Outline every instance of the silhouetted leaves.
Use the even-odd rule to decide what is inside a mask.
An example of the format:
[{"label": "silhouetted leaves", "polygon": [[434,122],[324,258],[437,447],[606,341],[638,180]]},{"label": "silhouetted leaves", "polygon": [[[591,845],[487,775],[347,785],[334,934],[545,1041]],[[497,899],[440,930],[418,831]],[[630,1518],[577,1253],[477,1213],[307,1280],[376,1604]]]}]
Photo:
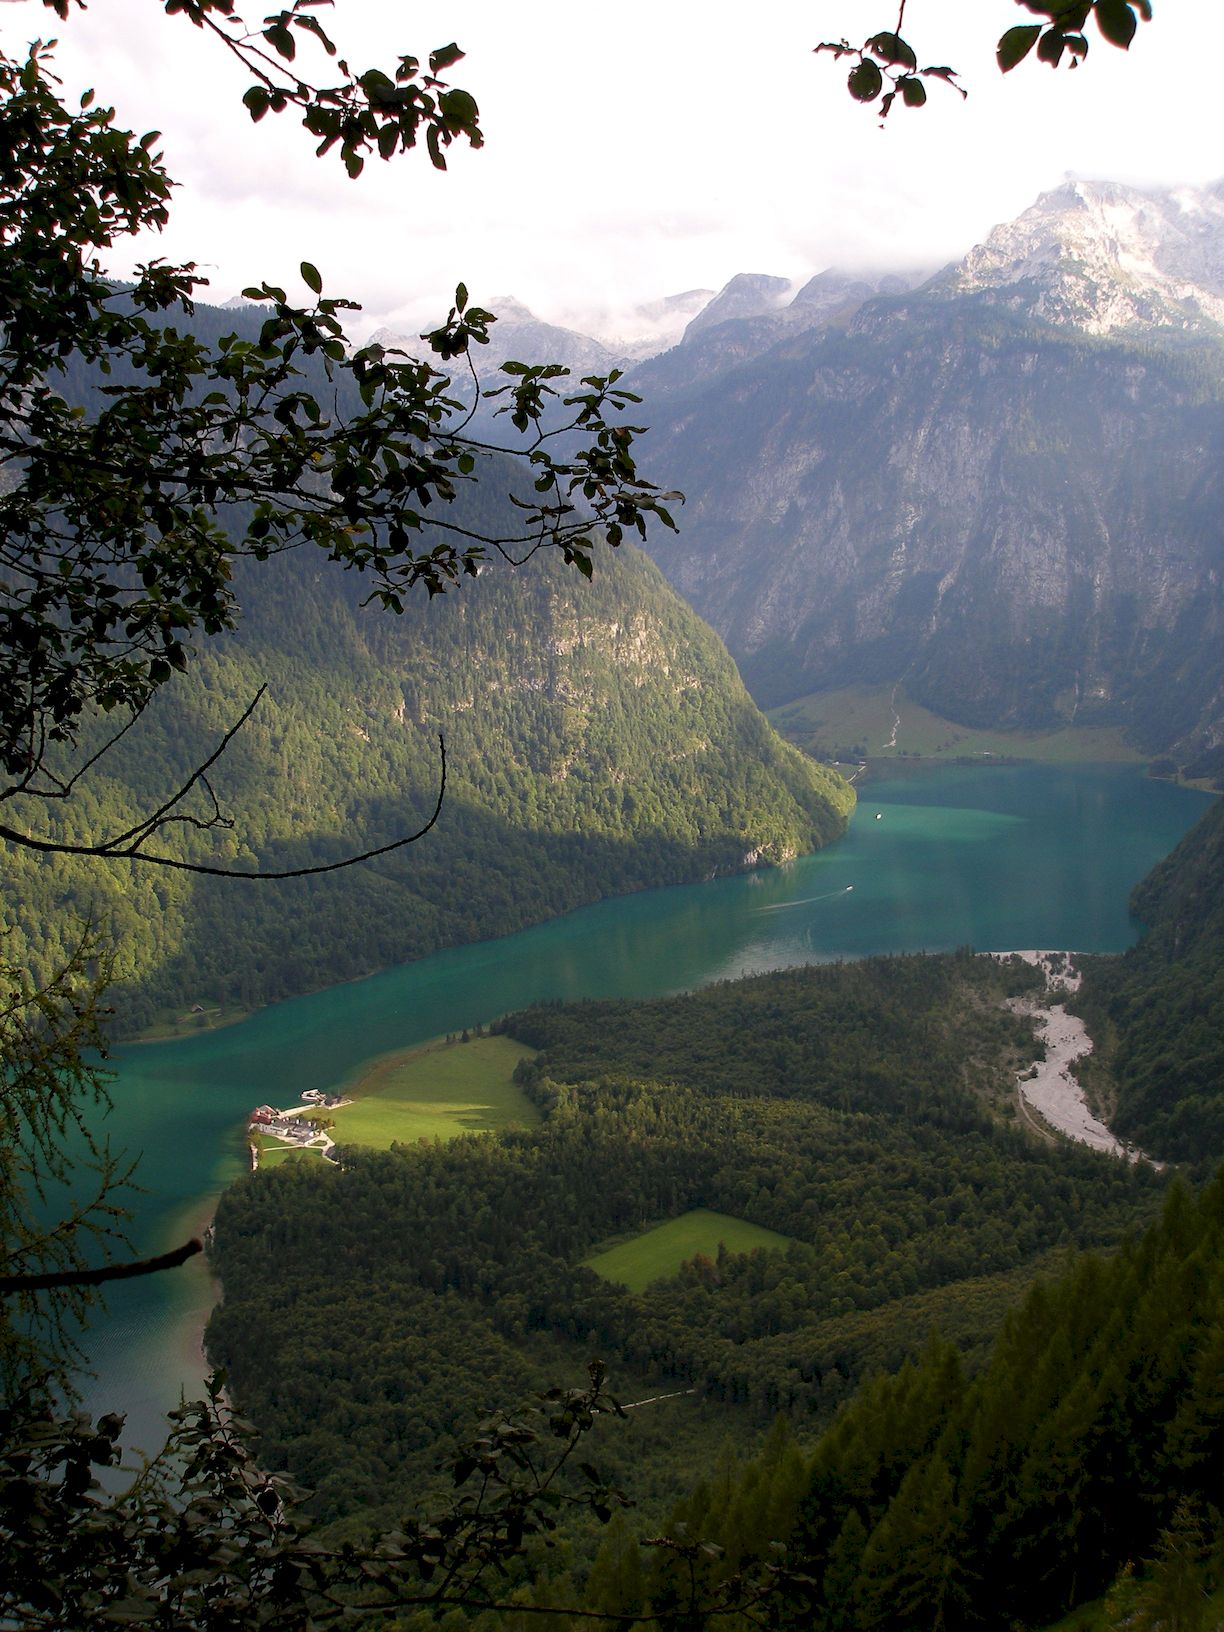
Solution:
[{"label": "silhouetted leaves", "polygon": [[[1088,41],[1083,31],[1091,15],[1103,38],[1126,50],[1136,34],[1139,19],[1151,20],[1151,0],[1014,0],[1014,4],[1048,19],[1045,23],[1023,24],[1008,28],[999,39],[995,56],[1001,72],[1010,72],[1035,50],[1038,60],[1056,68],[1066,56],[1074,68],[1088,55]],[[932,66],[919,69],[913,47],[895,31],[886,30],[870,35],[862,47],[856,49],[847,41],[821,43],[815,51],[860,58],[848,77],[849,94],[860,103],[876,104],[881,117],[886,117],[898,95],[908,107],[922,107],[927,99],[922,79],[939,78],[966,94],[956,82],[957,72],[948,66]]]}]

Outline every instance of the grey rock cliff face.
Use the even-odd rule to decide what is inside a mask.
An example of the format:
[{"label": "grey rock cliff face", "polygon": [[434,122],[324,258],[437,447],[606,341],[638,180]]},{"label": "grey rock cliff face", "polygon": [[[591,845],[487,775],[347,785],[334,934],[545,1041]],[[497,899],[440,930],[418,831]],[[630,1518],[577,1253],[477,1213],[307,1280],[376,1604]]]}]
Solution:
[{"label": "grey rock cliff face", "polygon": [[1224,183],[1207,189],[1140,190],[1115,183],[1073,181],[1045,195],[1013,222],[996,227],[984,242],[935,281],[947,292],[989,291],[1003,300],[1017,300],[1033,316],[1089,334],[1167,330],[1218,333],[1224,318]]},{"label": "grey rock cliff face", "polygon": [[699,333],[731,320],[756,317],[776,311],[786,303],[792,289],[788,279],[769,274],[736,274],[723,288],[688,324],[683,338],[690,340]]},{"label": "grey rock cliff face", "polygon": [[691,342],[640,371],[651,385],[645,414],[654,428],[645,466],[689,494],[681,539],[657,545],[659,565],[728,643],[757,697],[767,704],[847,682],[904,680],[909,692],[955,718],[984,724],[1119,720],[1151,748],[1178,745],[1190,757],[1224,738],[1224,516],[1220,492],[1224,430],[1224,349],[1213,313],[1224,310],[1224,200],[1217,191],[1153,195],[1075,184],[1047,198],[921,290],[868,297],[843,322],[818,324],[701,374],[683,363]]},{"label": "grey rock cliff face", "polygon": [[654,396],[655,390],[674,391],[680,386],[712,380],[725,370],[764,355],[783,340],[809,330],[847,325],[867,301],[880,294],[902,294],[921,281],[915,274],[849,273],[832,267],[812,277],[797,289],[791,281],[766,275],[740,274],[730,280],[689,324],[679,345],[644,363],[634,374],[634,387]]}]

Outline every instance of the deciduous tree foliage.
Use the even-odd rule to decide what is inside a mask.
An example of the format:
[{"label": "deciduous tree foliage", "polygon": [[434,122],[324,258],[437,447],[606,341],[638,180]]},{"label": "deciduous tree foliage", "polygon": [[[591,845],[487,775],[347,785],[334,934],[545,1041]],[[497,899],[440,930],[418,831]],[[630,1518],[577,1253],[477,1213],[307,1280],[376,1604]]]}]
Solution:
[{"label": "deciduous tree foliage", "polygon": [[[1038,61],[1056,68],[1065,60],[1074,69],[1088,57],[1091,36],[1086,31],[1090,18],[1103,41],[1127,50],[1136,34],[1139,20],[1151,20],[1152,0],[1014,0],[1014,4],[1043,20],[1012,26],[999,38],[996,55],[1000,71],[1010,72],[1033,53]],[[836,59],[855,58],[847,79],[848,94],[856,101],[873,107],[885,120],[898,97],[906,108],[921,108],[927,103],[927,82],[936,81],[952,86],[963,98],[967,93],[957,82],[957,70],[945,64],[920,67],[913,45],[901,34],[906,20],[907,0],[901,0],[896,24],[872,33],[860,48],[846,39],[819,44],[817,52],[830,54]]]},{"label": "deciduous tree foliage", "polygon": [[[131,1166],[111,1150],[93,1127],[107,1107],[106,1075],[98,1060],[103,1049],[98,984],[89,965],[94,948],[87,938],[39,983],[23,968],[0,964],[0,1274],[4,1277],[78,1273],[86,1268],[87,1248],[122,1241],[123,1201]],[[0,1388],[7,1394],[30,1370],[45,1367],[48,1348],[59,1356],[72,1353],[72,1336],[92,1297],[84,1285],[70,1285],[51,1298],[28,1287],[9,1291],[7,1305],[0,1308]],[[50,1230],[41,1217],[50,1192],[66,1188],[70,1180],[77,1199]]]},{"label": "deciduous tree foliage", "polygon": [[[557,365],[506,364],[494,422],[509,434],[499,443],[477,429],[436,360],[467,367],[493,316],[470,302],[463,286],[420,360],[373,345],[352,350],[342,324],[353,302],[325,294],[314,266],[301,267],[314,304],[300,308],[267,283],[246,292],[267,309],[257,340],[225,336],[213,347],[180,326],[202,281],[192,266],[144,265],[130,289],[112,283],[101,260],[121,238],[166,224],[171,188],[152,133],[137,140],[105,107],[66,108],[56,89],[46,45],[35,44],[24,61],[0,59],[0,238],[6,269],[0,297],[0,727],[0,798],[70,799],[84,766],[70,754],[88,712],[137,716],[160,685],[188,663],[193,636],[215,634],[233,623],[232,562],[309,544],[369,579],[368,598],[395,612],[415,585],[436,594],[495,552],[516,561],[549,546],[589,576],[593,543],[644,534],[648,516],[672,525],[662,497],[635,470],[632,426],[619,417],[633,398],[612,375],[575,382]],[[334,54],[309,0],[268,21],[253,45],[226,0],[200,0],[182,9],[252,63],[259,79],[245,99],[254,116],[297,102],[322,153],[338,142],[351,176],[361,171],[363,149],[412,146],[422,128],[435,163],[453,139],[479,139],[475,102],[435,77],[461,55],[452,45],[434,53],[423,78],[416,59],[402,58],[395,79],[368,72],[335,91],[275,81],[270,51],[292,63],[302,38]],[[491,469],[513,462],[513,529],[485,534],[446,511],[460,489]],[[200,821],[178,799],[118,833],[94,836],[89,851],[166,861],[147,842],[167,821]],[[64,394],[65,370],[85,362],[106,378],[87,411]],[[4,822],[0,836],[50,852],[81,849]]]},{"label": "deciduous tree foliage", "polygon": [[[353,302],[327,295],[312,264],[300,269],[313,303],[299,307],[267,283],[247,292],[266,312],[257,334],[204,340],[190,328],[197,269],[151,261],[123,288],[108,277],[104,260],[122,238],[166,225],[173,185],[158,156],[156,132],[137,138],[88,92],[74,109],[61,98],[47,43],[35,42],[23,58],[0,52],[0,839],[44,856],[133,857],[180,871],[228,872],[212,858],[159,850],[155,837],[169,828],[228,828],[207,775],[254,705],[244,707],[169,795],[111,828],[93,822],[51,831],[38,812],[78,804],[99,764],[172,675],[188,666],[194,640],[227,630],[235,619],[234,565],[309,544],[366,579],[369,599],[396,613],[416,585],[435,595],[495,553],[517,563],[547,547],[589,576],[595,538],[614,546],[653,516],[672,525],[661,496],[637,474],[625,408],[633,399],[612,376],[572,382],[558,366],[508,364],[492,422],[508,432],[503,443],[476,429],[438,360],[477,375],[469,357],[494,320],[459,287],[449,317],[425,340],[424,359],[349,344],[342,323]],[[164,11],[184,17],[246,66],[254,81],[244,99],[252,119],[295,108],[321,156],[334,148],[354,179],[371,152],[386,159],[423,141],[435,166],[455,140],[482,143],[475,101],[440,78],[463,56],[453,43],[394,69],[353,72],[320,22],[318,0],[300,0],[252,29],[227,0],[168,0]],[[464,486],[511,468],[510,529],[483,531],[452,504]],[[57,1105],[55,1021],[36,995],[13,987],[9,1013],[48,1031],[40,1093]],[[24,1127],[34,1080],[18,1058],[3,1061],[6,1114]],[[432,815],[376,847],[383,854],[409,844],[436,821],[446,781],[443,757]],[[323,61],[327,80],[308,77],[298,48]],[[44,1238],[63,1244],[84,1220],[73,1218]],[[331,872],[351,856],[289,868]],[[91,384],[85,403],[68,382],[85,371]],[[62,965],[79,971],[88,960],[69,948]],[[25,1261],[37,1256],[35,1236],[19,1243]],[[63,22],[70,0],[48,0]]]},{"label": "deciduous tree foliage", "polygon": [[547,1390],[519,1413],[496,1415],[449,1463],[454,1501],[426,1521],[411,1519],[371,1543],[330,1548],[312,1538],[296,1510],[300,1499],[288,1483],[263,1473],[252,1456],[248,1436],[223,1399],[221,1381],[213,1378],[207,1399],[172,1413],[173,1430],[162,1455],[139,1473],[120,1502],[98,1501],[95,1470],[116,1465],[123,1419],[110,1415],[96,1422],[56,1417],[36,1394],[23,1392],[0,1407],[0,1539],[4,1544],[0,1612],[7,1626],[79,1632],[134,1625],[166,1632],[234,1632],[241,1628],[302,1632],[358,1619],[364,1627],[395,1625],[404,1609],[421,1605],[433,1613],[450,1604],[496,1608],[503,1563],[533,1537],[547,1536],[575,1505],[606,1519],[622,1500],[589,1463],[575,1482],[561,1476],[598,1416],[620,1411],[603,1387],[603,1368],[592,1366],[584,1388]]}]

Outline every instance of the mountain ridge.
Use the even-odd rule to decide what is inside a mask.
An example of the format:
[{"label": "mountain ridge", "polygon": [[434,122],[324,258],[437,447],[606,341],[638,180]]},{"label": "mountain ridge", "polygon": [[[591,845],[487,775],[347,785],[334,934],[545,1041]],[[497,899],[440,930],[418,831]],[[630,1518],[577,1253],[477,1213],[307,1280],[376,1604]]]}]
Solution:
[{"label": "mountain ridge", "polygon": [[65,955],[85,918],[116,947],[112,996],[125,1032],[192,1002],[249,1007],[541,921],[603,897],[779,861],[822,844],[841,831],[854,794],[839,777],[780,742],[751,702],[724,650],[642,554],[600,550],[592,583],[547,556],[517,569],[490,570],[427,606],[411,602],[400,619],[362,608],[353,577],[293,554],[239,573],[243,619],[233,635],[206,643],[172,696],[107,757],[53,824],[57,835],[126,827],[189,773],[263,683],[270,690],[211,777],[236,827],[165,836],[174,854],[239,870],[318,866],[391,841],[425,823],[439,791],[439,733],[446,739],[447,790],[438,827],[400,854],[322,877],[251,886],[113,861],[103,865],[8,850],[0,917],[9,956],[39,973]]},{"label": "mountain ridge", "polygon": [[[1045,254],[1070,213],[1095,242],[1107,239],[1118,211],[1152,235],[1168,210],[1188,213],[1192,189],[1160,196],[1078,183],[992,235],[990,258],[975,252],[918,288],[870,295],[836,321],[782,334],[725,323],[709,333],[727,342],[706,356],[686,345],[640,366],[630,380],[646,397],[649,460],[689,496],[681,538],[656,555],[670,579],[726,640],[756,698],[768,706],[837,685],[904,681],[914,699],[965,725],[1052,727],[1074,722],[1122,725],[1147,752],[1172,754],[1190,775],[1224,772],[1224,540],[1219,523],[1220,454],[1224,446],[1224,331],[1205,315],[1188,327],[1184,280],[1141,287],[1133,269],[1103,282],[1072,255]],[[1204,280],[1224,250],[1224,207],[1217,190],[1202,194]],[[1065,288],[1071,262],[1079,297],[1096,288],[1100,322],[1084,327]],[[1171,268],[1190,265],[1185,247],[1167,259]],[[1201,310],[1216,297],[1203,282]]]},{"label": "mountain ridge", "polygon": [[932,280],[932,286],[954,294],[986,289],[997,295],[1021,285],[1023,309],[1042,320],[1090,334],[1169,329],[1218,335],[1224,320],[1224,181],[1205,188],[1138,188],[1115,183],[1076,180],[1043,194],[1014,221],[996,226],[984,241]]}]

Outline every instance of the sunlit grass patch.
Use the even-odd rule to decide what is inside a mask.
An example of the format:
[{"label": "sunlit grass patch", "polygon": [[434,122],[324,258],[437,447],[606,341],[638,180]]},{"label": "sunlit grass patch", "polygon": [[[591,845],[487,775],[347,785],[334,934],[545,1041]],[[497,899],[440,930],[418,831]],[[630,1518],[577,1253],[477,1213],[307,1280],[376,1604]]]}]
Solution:
[{"label": "sunlit grass patch", "polygon": [[334,1120],[332,1135],[338,1144],[350,1143],[386,1149],[396,1142],[453,1138],[467,1132],[493,1131],[513,1125],[531,1125],[539,1121],[539,1113],[512,1078],[519,1060],[534,1056],[534,1050],[505,1036],[476,1037],[466,1042],[439,1042],[383,1056],[367,1064],[343,1090],[354,1102],[324,1113]]},{"label": "sunlit grass patch", "polygon": [[322,1151],[317,1147],[309,1148],[282,1144],[269,1140],[263,1143],[259,1157],[259,1168],[263,1169],[278,1165],[287,1160],[300,1158],[314,1163],[322,1160]]},{"label": "sunlit grass patch", "polygon": [[938,759],[1020,759],[1054,763],[1135,762],[1144,757],[1125,742],[1120,728],[1099,726],[1068,727],[1057,730],[979,729],[948,721],[911,700],[900,687],[851,686],[834,691],[814,693],[768,711],[768,718],[779,733],[808,751],[838,752],[850,756],[856,750],[869,759],[903,758],[908,755]]},{"label": "sunlit grass patch", "polygon": [[631,1291],[640,1292],[655,1281],[676,1274],[684,1263],[699,1253],[715,1260],[721,1243],[732,1253],[747,1253],[757,1250],[786,1250],[790,1238],[736,1217],[700,1207],[652,1228],[642,1234],[582,1260],[584,1264],[605,1279],[626,1285]]}]

